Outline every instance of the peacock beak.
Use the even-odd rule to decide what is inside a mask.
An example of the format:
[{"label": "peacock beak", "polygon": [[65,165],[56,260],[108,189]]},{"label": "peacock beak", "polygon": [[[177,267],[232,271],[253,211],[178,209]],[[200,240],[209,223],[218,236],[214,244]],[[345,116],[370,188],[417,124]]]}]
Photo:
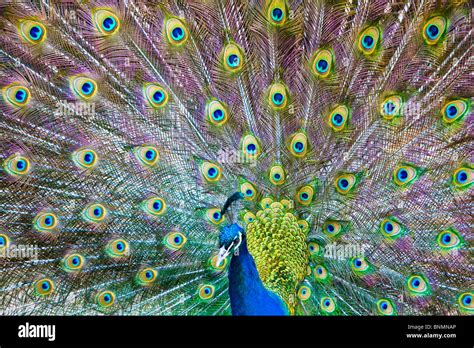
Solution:
[{"label": "peacock beak", "polygon": [[229,247],[227,250],[224,245],[220,248],[218,253],[217,260],[217,266],[218,268],[227,257],[230,253],[230,251],[233,245],[233,242]]}]

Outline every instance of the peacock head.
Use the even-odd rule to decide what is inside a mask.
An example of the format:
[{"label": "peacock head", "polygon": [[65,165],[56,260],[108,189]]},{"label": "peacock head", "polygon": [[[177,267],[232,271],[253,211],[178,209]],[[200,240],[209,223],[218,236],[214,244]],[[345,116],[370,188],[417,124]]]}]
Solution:
[{"label": "peacock head", "polygon": [[245,237],[245,230],[236,223],[228,225],[224,226],[220,233],[219,238],[219,251],[218,256],[217,265],[220,266],[223,260],[230,254],[238,250],[241,244]]}]

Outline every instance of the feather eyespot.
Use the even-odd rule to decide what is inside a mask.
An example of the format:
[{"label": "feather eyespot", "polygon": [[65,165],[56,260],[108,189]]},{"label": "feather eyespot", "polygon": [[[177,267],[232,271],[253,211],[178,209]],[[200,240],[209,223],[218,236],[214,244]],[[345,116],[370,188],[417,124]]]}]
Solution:
[{"label": "feather eyespot", "polygon": [[42,212],[37,214],[33,221],[33,225],[36,230],[40,232],[48,232],[52,231],[56,228],[58,223],[58,219],[56,215],[54,213],[48,212]]},{"label": "feather eyespot", "polygon": [[41,22],[33,20],[21,20],[19,27],[19,33],[22,39],[26,42],[33,44],[39,44],[43,42],[46,38],[47,32],[45,26]]},{"label": "feather eyespot", "polygon": [[83,210],[82,215],[85,221],[91,223],[97,223],[103,221],[106,217],[108,213],[107,209],[106,208],[103,204],[99,203],[95,203],[88,206]]},{"label": "feather eyespot", "polygon": [[29,159],[27,157],[19,155],[11,155],[5,160],[4,164],[4,168],[7,174],[11,176],[17,177],[27,175],[30,171],[31,167]]},{"label": "feather eyespot", "polygon": [[34,289],[36,294],[40,296],[46,296],[52,294],[54,290],[55,286],[53,281],[49,278],[44,278],[40,279],[34,283]]},{"label": "feather eyespot", "polygon": [[435,16],[426,22],[423,27],[423,37],[425,41],[428,45],[434,45],[438,43],[445,35],[447,30],[448,24],[448,20],[443,16]]},{"label": "feather eyespot", "polygon": [[400,96],[396,95],[392,95],[384,99],[384,100],[381,105],[381,108],[380,113],[383,118],[390,121],[397,117],[401,116],[403,104],[403,98]]},{"label": "feather eyespot", "polygon": [[331,111],[328,118],[328,122],[332,130],[336,132],[340,132],[341,131],[345,128],[348,121],[350,117],[350,110],[347,106],[343,105],[339,105]]},{"label": "feather eyespot", "polygon": [[216,225],[218,225],[225,221],[225,216],[223,216],[220,209],[216,208],[212,208],[207,210],[207,217],[210,222]]},{"label": "feather eyespot", "polygon": [[334,182],[336,191],[341,194],[343,195],[347,194],[353,190],[356,184],[357,180],[356,176],[353,174],[347,173],[349,174],[342,174],[337,177],[336,178]]},{"label": "feather eyespot", "polygon": [[146,167],[152,167],[156,165],[159,159],[159,152],[157,147],[153,145],[141,145],[143,146],[138,146],[134,148],[133,152],[135,156],[139,161],[140,163]]},{"label": "feather eyespot", "polygon": [[241,142],[241,150],[244,155],[249,159],[256,159],[261,153],[261,148],[259,140],[253,135],[252,134],[248,134],[248,135],[243,136]]},{"label": "feather eyespot", "polygon": [[201,173],[204,178],[207,182],[214,183],[220,180],[222,176],[222,170],[220,166],[214,163],[205,161],[207,162],[202,162],[201,169]]},{"label": "feather eyespot", "polygon": [[463,240],[459,233],[453,229],[449,229],[443,231],[439,233],[436,239],[438,245],[441,249],[446,250],[451,250],[458,249],[462,246],[464,241]]},{"label": "feather eyespot", "polygon": [[96,166],[98,162],[98,158],[97,153],[93,150],[89,148],[83,148],[76,150],[72,155],[72,159],[75,165],[80,168],[83,169],[92,169]]},{"label": "feather eyespot", "polygon": [[224,47],[222,56],[224,69],[231,73],[236,73],[240,72],[243,67],[244,61],[244,57],[242,49],[238,45],[234,43],[230,43]]},{"label": "feather eyespot", "polygon": [[9,246],[10,242],[10,241],[7,235],[3,234],[0,234],[0,252]]},{"label": "feather eyespot", "polygon": [[317,77],[322,78],[327,78],[332,72],[334,68],[334,55],[331,50],[327,49],[318,49],[313,55],[312,61],[311,65],[313,74]]},{"label": "feather eyespot", "polygon": [[326,220],[323,225],[322,228],[323,233],[325,233],[328,237],[335,238],[337,237],[344,232],[343,224],[341,222],[333,220]]},{"label": "feather eyespot", "polygon": [[296,194],[296,198],[298,202],[302,205],[306,206],[312,203],[315,191],[313,187],[310,185],[305,185],[298,190]]},{"label": "feather eyespot", "polygon": [[156,279],[157,277],[157,271],[150,267],[148,267],[143,269],[138,272],[136,277],[137,281],[139,284],[144,286],[152,284]]},{"label": "feather eyespot", "polygon": [[201,300],[211,300],[214,295],[215,291],[215,287],[212,285],[203,285],[199,287],[198,293]]},{"label": "feather eyespot", "polygon": [[151,197],[142,202],[142,208],[144,212],[151,216],[159,216],[163,214],[166,210],[166,204],[164,199],[159,197]]},{"label": "feather eyespot", "polygon": [[298,226],[299,226],[303,233],[307,234],[309,231],[310,227],[309,223],[305,220],[297,220]]},{"label": "feather eyespot", "polygon": [[164,237],[164,243],[167,248],[173,251],[175,251],[181,249],[186,244],[187,240],[187,239],[183,233],[179,232],[171,232]]},{"label": "feather eyespot", "polygon": [[359,36],[358,45],[359,50],[365,55],[372,55],[375,51],[380,42],[381,36],[381,32],[379,28],[375,26],[367,27]]},{"label": "feather eyespot", "polygon": [[396,239],[400,237],[404,234],[404,229],[402,225],[397,221],[393,218],[387,218],[382,221],[380,225],[380,230],[383,236],[390,239]]},{"label": "feather eyespot", "polygon": [[79,98],[79,99],[88,100],[94,97],[97,93],[98,88],[96,82],[90,78],[83,76],[77,76],[71,77],[70,81],[70,85],[71,89],[75,96]]},{"label": "feather eyespot", "polygon": [[129,243],[123,239],[116,239],[109,242],[106,247],[106,253],[110,256],[108,257],[117,258],[128,256],[130,252]]},{"label": "feather eyespot", "polygon": [[362,276],[370,272],[371,268],[371,266],[369,262],[363,257],[355,257],[351,260],[350,265],[352,270],[354,274],[358,276]]},{"label": "feather eyespot", "polygon": [[299,299],[304,302],[310,298],[312,293],[310,288],[308,286],[302,285],[304,286],[300,286],[300,287],[297,294]]},{"label": "feather eyespot", "polygon": [[442,109],[442,119],[444,123],[449,124],[462,120],[467,114],[470,109],[470,100],[459,99],[453,100],[445,103]]},{"label": "feather eyespot", "polygon": [[269,173],[269,179],[272,184],[278,186],[282,185],[285,181],[285,176],[286,178],[285,172],[282,165],[275,165],[270,168]]},{"label": "feather eyespot", "polygon": [[21,85],[17,83],[12,83],[2,89],[2,93],[4,98],[11,106],[16,107],[22,107],[27,105],[30,99],[31,94],[29,89],[25,86]]},{"label": "feather eyespot", "polygon": [[240,187],[240,191],[243,195],[245,200],[250,201],[255,200],[257,196],[257,192],[254,186],[249,182],[243,182]]},{"label": "feather eyespot", "polygon": [[101,292],[96,295],[96,302],[99,306],[103,308],[107,308],[111,306],[115,303],[116,296],[114,292],[107,290]]},{"label": "feather eyespot", "polygon": [[175,46],[181,46],[185,44],[188,38],[188,31],[184,22],[182,19],[176,17],[172,17],[165,20],[165,29],[167,41],[171,44]]},{"label": "feather eyespot", "polygon": [[107,9],[98,9],[92,11],[92,17],[94,24],[96,28],[99,33],[105,36],[109,36],[117,33],[120,27],[120,22],[118,18],[111,10]]},{"label": "feather eyespot", "polygon": [[228,117],[228,113],[227,108],[221,101],[216,100],[212,100],[206,104],[206,112],[207,118],[210,122],[211,124],[216,126],[220,126],[224,125],[227,121]]},{"label": "feather eyespot", "polygon": [[288,13],[288,9],[287,2],[284,0],[274,0],[269,3],[267,11],[267,18],[270,23],[275,26],[281,26],[287,21]]},{"label": "feather eyespot", "polygon": [[84,257],[81,255],[77,253],[66,255],[62,261],[63,269],[68,272],[74,272],[78,271],[82,269],[84,265]]},{"label": "feather eyespot", "polygon": [[294,157],[301,158],[305,157],[307,153],[308,149],[308,141],[307,137],[305,133],[300,132],[293,135],[290,142],[290,152]]},{"label": "feather eyespot", "polygon": [[471,292],[467,292],[460,294],[458,297],[458,306],[459,304],[461,310],[465,312],[470,314],[474,313],[474,308],[473,293]]},{"label": "feather eyespot", "polygon": [[329,278],[329,273],[326,267],[322,265],[317,265],[314,270],[314,276],[316,281],[321,282],[326,282]]},{"label": "feather eyespot", "polygon": [[323,297],[320,302],[320,307],[323,312],[327,314],[331,314],[332,313],[336,310],[336,306],[334,301],[332,298],[328,297]]},{"label": "feather eyespot", "polygon": [[160,109],[167,105],[169,98],[168,92],[160,85],[155,83],[146,83],[143,88],[143,94],[145,99],[148,106],[154,109]]},{"label": "feather eyespot", "polygon": [[415,274],[417,275],[412,275],[407,278],[406,284],[408,292],[412,295],[416,296],[420,296],[427,295],[430,293],[430,289],[429,284],[428,282],[424,276],[420,274]]},{"label": "feather eyespot", "polygon": [[411,165],[407,164],[402,164],[397,166],[393,173],[393,181],[397,186],[406,187],[411,185],[419,176],[420,175],[417,168]]},{"label": "feather eyespot", "polygon": [[381,298],[383,299],[379,299],[376,303],[376,307],[377,311],[378,314],[387,316],[396,315],[396,313],[395,306],[391,300],[385,298]]},{"label": "feather eyespot", "polygon": [[320,253],[322,249],[322,247],[316,242],[313,241],[308,243],[308,250],[310,254],[311,257],[319,256]]},{"label": "feather eyespot", "polygon": [[277,111],[283,109],[287,106],[289,93],[285,85],[281,83],[276,83],[272,85],[271,85],[269,89],[269,104],[272,109]]},{"label": "feather eyespot", "polygon": [[243,217],[244,222],[247,224],[249,224],[255,221],[256,217],[255,216],[252,212],[246,212]]},{"label": "feather eyespot", "polygon": [[462,189],[471,186],[474,182],[474,170],[465,165],[461,166],[455,170],[452,176],[452,181],[454,185],[455,186]]}]

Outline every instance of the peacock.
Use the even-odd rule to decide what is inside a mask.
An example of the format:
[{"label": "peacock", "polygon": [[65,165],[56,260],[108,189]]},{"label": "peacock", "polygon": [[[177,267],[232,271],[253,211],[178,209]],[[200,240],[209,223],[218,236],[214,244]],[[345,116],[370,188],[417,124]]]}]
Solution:
[{"label": "peacock", "polygon": [[473,162],[473,8],[467,1],[417,0],[184,0],[64,1],[29,0],[0,3],[0,139],[0,315],[304,315],[375,316],[396,315],[473,315],[474,308],[472,248],[474,167]]}]

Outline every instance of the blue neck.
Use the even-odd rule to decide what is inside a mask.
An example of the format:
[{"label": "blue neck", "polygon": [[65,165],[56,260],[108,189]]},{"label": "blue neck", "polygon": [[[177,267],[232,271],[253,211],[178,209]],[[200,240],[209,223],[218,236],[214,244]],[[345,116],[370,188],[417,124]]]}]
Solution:
[{"label": "blue neck", "polygon": [[229,271],[229,292],[231,303],[232,315],[287,315],[288,311],[286,306],[282,300],[274,293],[265,288],[260,278],[253,258],[248,251],[245,236],[239,249],[239,255],[234,255],[231,260]]}]

